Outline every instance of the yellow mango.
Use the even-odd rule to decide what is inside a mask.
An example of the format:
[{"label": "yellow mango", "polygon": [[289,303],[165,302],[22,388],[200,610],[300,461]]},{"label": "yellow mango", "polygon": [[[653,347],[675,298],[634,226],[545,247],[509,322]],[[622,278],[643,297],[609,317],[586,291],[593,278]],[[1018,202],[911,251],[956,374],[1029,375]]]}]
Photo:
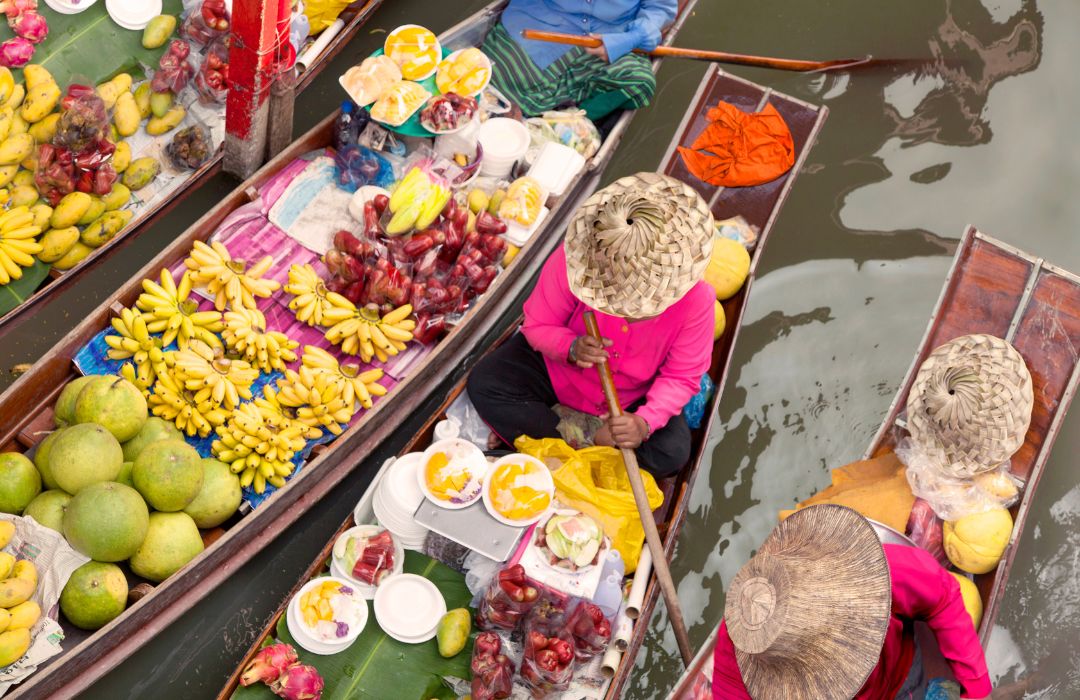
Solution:
[{"label": "yellow mango", "polygon": [[70,269],[85,259],[94,249],[78,241],[58,260],[53,263],[53,268],[58,270],[65,271]]},{"label": "yellow mango", "polygon": [[5,66],[0,68],[0,104],[3,104],[13,93],[15,86],[14,77],[9,68]]},{"label": "yellow mango", "polygon": [[23,74],[27,90],[39,84],[46,82],[55,82],[50,72],[42,66],[38,64],[29,64],[23,67]]},{"label": "yellow mango", "polygon": [[0,607],[6,608],[10,608],[29,599],[36,588],[36,582],[21,578],[11,577],[0,582]]},{"label": "yellow mango", "polygon": [[116,101],[113,117],[115,126],[120,136],[125,137],[133,135],[138,130],[141,120],[139,109],[131,92],[125,91],[119,95]]},{"label": "yellow mango", "polygon": [[53,111],[61,97],[61,90],[53,80],[35,85],[29,89],[25,100],[20,108],[20,115],[27,123],[35,123],[43,119]]},{"label": "yellow mango", "polygon": [[58,229],[49,229],[38,241],[44,248],[37,256],[40,261],[47,263],[55,263],[64,257],[80,240],[80,233],[76,225]]},{"label": "yellow mango", "polygon": [[25,206],[29,207],[38,201],[38,193],[36,188],[32,185],[20,185],[14,187],[11,191],[9,205],[13,207],[20,206]]},{"label": "yellow mango", "polygon": [[0,107],[0,141],[6,139],[11,129],[14,117],[14,111],[6,107]]},{"label": "yellow mango", "polygon": [[34,137],[38,144],[51,142],[56,133],[58,124],[60,117],[60,113],[54,113],[47,116],[40,121],[31,125],[27,132]]},{"label": "yellow mango", "polygon": [[148,80],[138,86],[134,92],[134,98],[139,111],[141,121],[147,119],[151,114],[151,92],[152,94],[151,84]]},{"label": "yellow mango", "polygon": [[6,552],[0,552],[0,580],[7,578],[10,574],[14,566],[16,561],[14,556]]},{"label": "yellow mango", "polygon": [[17,629],[4,632],[0,636],[0,667],[5,667],[21,659],[28,649],[31,642],[31,637],[29,629]]},{"label": "yellow mango", "polygon": [[22,117],[20,112],[16,111],[13,117],[11,127],[7,136],[9,137],[20,134],[27,133],[29,125]]},{"label": "yellow mango", "polygon": [[129,90],[132,84],[132,79],[130,75],[126,73],[121,73],[110,80],[97,86],[96,91],[98,95],[103,101],[107,109],[112,109],[121,95]]},{"label": "yellow mango", "polygon": [[146,186],[156,177],[160,170],[160,164],[155,158],[147,156],[134,160],[125,171],[123,176],[122,183],[132,191],[136,191]]},{"label": "yellow mango", "polygon": [[6,188],[0,188],[0,207],[6,206],[10,198],[10,191]]},{"label": "yellow mango", "polygon": [[9,630],[20,629],[31,629],[41,616],[41,610],[39,605],[33,600],[28,600],[14,607],[9,610],[10,617]]},{"label": "yellow mango", "polygon": [[30,185],[36,187],[34,179],[34,172],[26,169],[20,169],[13,179],[11,184],[14,186]]},{"label": "yellow mango", "polygon": [[146,127],[146,132],[151,135],[161,135],[166,133],[179,125],[186,115],[186,111],[184,107],[179,105],[175,105],[168,110],[163,117],[151,117],[148,121]]},{"label": "yellow mango", "polygon": [[[0,520],[0,548],[6,547],[13,537],[15,532],[15,528],[14,523],[6,520]],[[4,578],[1,575],[0,578]]]},{"label": "yellow mango", "polygon": [[11,183],[18,173],[19,171],[19,164],[8,165],[0,166],[0,187],[4,187]]},{"label": "yellow mango", "polygon": [[32,172],[36,172],[38,163],[38,150],[34,149],[30,156],[29,156],[19,163],[22,169]]},{"label": "yellow mango", "polygon": [[38,572],[33,562],[26,560],[18,560],[13,568],[11,576],[15,578],[31,581],[35,588],[38,581]]},{"label": "yellow mango", "polygon": [[86,212],[92,202],[91,195],[81,192],[73,192],[64,196],[54,209],[50,219],[51,228],[64,228],[75,225]]},{"label": "yellow mango", "polygon": [[116,146],[111,162],[114,170],[118,173],[123,173],[131,163],[132,155],[131,147],[129,143],[125,141],[120,141]]},{"label": "yellow mango", "polygon": [[178,25],[176,16],[164,14],[152,18],[143,30],[142,42],[142,46],[147,49],[154,49],[159,48],[164,45]]},{"label": "yellow mango", "polygon": [[100,247],[110,240],[123,229],[132,216],[132,212],[125,210],[117,210],[106,213],[83,230],[80,236],[80,242],[92,248]]},{"label": "yellow mango", "polygon": [[105,204],[106,211],[111,211],[122,208],[130,199],[131,195],[131,191],[126,185],[119,183],[115,183],[112,187],[110,193],[102,197],[102,200]]},{"label": "yellow mango", "polygon": [[0,633],[6,631],[10,624],[11,618],[11,614],[5,609],[0,608]]},{"label": "yellow mango", "polygon": [[88,226],[102,216],[106,210],[105,203],[98,197],[92,197],[92,201],[90,206],[82,217],[78,220],[77,224],[81,226]]},{"label": "yellow mango", "polygon": [[53,208],[47,204],[43,203],[33,205],[30,209],[34,216],[34,221],[33,225],[38,226],[43,232],[48,228]]},{"label": "yellow mango", "polygon": [[0,144],[0,165],[7,165],[18,164],[30,155],[34,151],[36,144],[34,139],[29,133],[22,133],[9,137]]},{"label": "yellow mango", "polygon": [[2,103],[2,106],[10,109],[13,111],[17,110],[21,105],[26,93],[24,85],[21,83],[16,84],[10,96],[6,101]]}]

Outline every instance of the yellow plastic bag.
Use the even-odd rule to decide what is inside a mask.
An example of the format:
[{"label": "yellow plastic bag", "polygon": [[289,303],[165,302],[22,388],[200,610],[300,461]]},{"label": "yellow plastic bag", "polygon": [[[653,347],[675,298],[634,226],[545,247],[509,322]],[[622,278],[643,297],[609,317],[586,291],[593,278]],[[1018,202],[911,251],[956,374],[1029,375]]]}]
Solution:
[{"label": "yellow plastic bag", "polygon": [[[600,522],[606,534],[622,556],[627,574],[632,573],[636,567],[644,541],[644,532],[626,470],[620,452],[613,447],[591,447],[575,451],[564,440],[551,438],[534,439],[523,436],[514,442],[518,451],[549,463],[552,458],[563,464],[553,474],[557,499],[563,504],[587,514]],[[653,511],[663,503],[663,495],[651,474],[642,470],[641,474],[650,507]]]},{"label": "yellow plastic bag", "polygon": [[314,36],[323,31],[334,23],[343,10],[355,0],[308,0],[304,7],[304,14],[308,17],[310,25],[310,35]]}]

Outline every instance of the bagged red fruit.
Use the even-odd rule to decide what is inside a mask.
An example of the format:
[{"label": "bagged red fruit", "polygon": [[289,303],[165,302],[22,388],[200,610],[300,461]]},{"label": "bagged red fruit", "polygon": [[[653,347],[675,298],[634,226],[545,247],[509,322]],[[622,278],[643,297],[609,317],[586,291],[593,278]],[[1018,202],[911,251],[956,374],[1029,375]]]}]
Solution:
[{"label": "bagged red fruit", "polygon": [[572,665],[576,655],[573,637],[565,628],[545,633],[540,631],[532,624],[526,624],[524,643],[524,655],[521,666],[521,675],[526,684],[532,689],[533,698],[540,698],[568,689],[573,676]]},{"label": "bagged red fruit", "polygon": [[577,658],[581,660],[587,660],[606,651],[611,639],[611,625],[599,607],[589,601],[582,601],[574,609],[568,621],[568,627],[574,638]]},{"label": "bagged red fruit", "polygon": [[574,599],[567,594],[545,587],[540,594],[536,603],[529,612],[527,623],[530,628],[550,635],[567,626],[568,615]]},{"label": "bagged red fruit", "polygon": [[511,697],[513,686],[514,664],[502,651],[502,644],[498,635],[492,632],[483,632],[476,637],[470,669],[472,673],[471,692],[472,700],[499,700]]},{"label": "bagged red fruit", "polygon": [[505,568],[499,572],[489,585],[479,605],[476,620],[478,628],[485,630],[501,629],[511,631],[517,627],[519,621],[531,610],[539,596],[539,592],[535,585],[525,576],[524,568],[519,564]]}]

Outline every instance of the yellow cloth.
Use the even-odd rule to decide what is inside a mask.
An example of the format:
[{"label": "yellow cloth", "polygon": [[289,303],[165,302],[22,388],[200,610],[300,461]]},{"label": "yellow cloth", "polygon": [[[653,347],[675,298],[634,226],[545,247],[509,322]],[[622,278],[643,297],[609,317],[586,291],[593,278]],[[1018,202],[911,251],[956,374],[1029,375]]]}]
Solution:
[{"label": "yellow cloth", "polygon": [[304,7],[304,14],[308,17],[310,25],[309,35],[313,36],[325,30],[336,20],[343,10],[355,0],[308,0]]},{"label": "yellow cloth", "polygon": [[[632,573],[636,567],[644,541],[644,532],[623,460],[619,451],[612,447],[592,447],[575,450],[562,440],[553,438],[534,439],[523,436],[515,440],[515,448],[520,452],[544,461],[552,468],[557,498],[561,503],[591,516],[601,524],[612,545],[622,556],[627,574]],[[663,502],[663,495],[651,474],[642,470],[642,478],[650,508],[655,511]]]},{"label": "yellow cloth", "polygon": [[873,459],[858,461],[833,470],[831,486],[798,504],[794,510],[781,511],[779,518],[783,520],[796,510],[812,505],[826,503],[848,506],[865,516],[901,532],[905,531],[915,499],[906,478],[905,467],[892,452]]}]

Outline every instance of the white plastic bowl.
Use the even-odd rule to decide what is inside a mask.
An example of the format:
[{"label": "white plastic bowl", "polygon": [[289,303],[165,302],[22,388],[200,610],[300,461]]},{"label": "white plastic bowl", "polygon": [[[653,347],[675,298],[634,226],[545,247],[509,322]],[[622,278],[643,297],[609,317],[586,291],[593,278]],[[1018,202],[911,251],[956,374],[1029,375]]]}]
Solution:
[{"label": "white plastic bowl", "polygon": [[318,639],[308,632],[299,609],[300,598],[311,589],[329,580],[338,582],[355,590],[360,594],[355,583],[337,576],[314,578],[303,586],[290,602],[287,611],[286,620],[288,628],[293,637],[302,648],[313,653],[325,655],[337,653],[349,647],[358,637],[366,626],[369,615],[368,607],[364,598],[360,596],[361,623],[350,629],[348,634],[339,641],[330,642]]},{"label": "white plastic bowl", "polygon": [[477,139],[483,145],[484,155],[480,168],[480,175],[503,178],[509,176],[515,163],[524,157],[530,143],[530,136],[527,128],[523,123],[513,119],[502,117],[490,118],[481,125],[477,133]]},{"label": "white plastic bowl", "polygon": [[[483,485],[482,496],[487,512],[499,522],[514,527],[525,527],[540,520],[550,513],[554,502],[554,493],[555,489],[552,475],[547,466],[540,460],[525,454],[514,453],[505,456],[496,461],[489,471]],[[521,520],[510,519],[500,514],[495,508],[490,494],[491,486],[491,478],[500,466],[511,463],[521,463],[523,462],[533,464],[541,469],[540,473],[546,482],[549,499],[549,506],[532,517]]]},{"label": "white plastic bowl", "polygon": [[356,590],[364,598],[369,600],[374,598],[377,587],[368,583],[354,579],[351,574],[343,565],[339,548],[343,552],[346,540],[352,536],[373,536],[385,529],[389,532],[394,546],[394,564],[390,575],[400,574],[403,569],[404,559],[404,548],[392,532],[386,528],[371,524],[363,524],[351,528],[343,533],[335,542],[331,559],[331,571],[332,575],[341,579]]},{"label": "white plastic bowl", "polygon": [[[467,507],[482,497],[484,477],[490,467],[483,452],[476,445],[463,439],[455,438],[447,440],[434,441],[423,453],[423,460],[417,471],[417,482],[426,498],[437,506],[447,509],[454,510]],[[473,497],[457,503],[439,498],[432,493],[427,483],[426,474],[426,468],[429,461],[436,453],[449,450],[459,450],[465,453],[465,458],[471,463],[475,462],[475,466],[472,470],[473,479],[481,483]]]}]

